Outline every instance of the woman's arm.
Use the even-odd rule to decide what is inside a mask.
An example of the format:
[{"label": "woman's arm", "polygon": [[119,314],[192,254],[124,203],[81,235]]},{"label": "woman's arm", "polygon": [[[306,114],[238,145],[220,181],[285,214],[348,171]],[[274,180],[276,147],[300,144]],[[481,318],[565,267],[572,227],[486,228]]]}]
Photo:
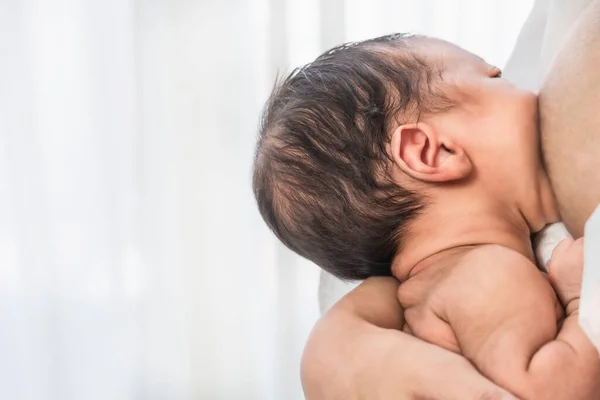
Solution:
[{"label": "woman's arm", "polygon": [[511,395],[496,386],[479,374],[472,365],[461,356],[426,343],[399,331],[404,323],[401,307],[396,299],[397,281],[392,278],[370,278],[338,302],[316,325],[305,349],[302,365],[302,380],[307,400],[396,400],[422,398],[445,400],[513,399]]}]

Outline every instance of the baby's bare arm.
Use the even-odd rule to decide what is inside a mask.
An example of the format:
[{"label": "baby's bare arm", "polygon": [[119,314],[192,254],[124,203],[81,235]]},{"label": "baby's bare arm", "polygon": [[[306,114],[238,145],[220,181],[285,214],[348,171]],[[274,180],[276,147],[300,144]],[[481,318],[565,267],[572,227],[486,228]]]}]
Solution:
[{"label": "baby's bare arm", "polygon": [[577,323],[576,315],[568,315],[558,333],[557,322],[561,308],[551,287],[543,276],[528,259],[512,251],[498,247],[473,253],[463,259],[459,267],[471,271],[468,289],[456,292],[456,296],[447,307],[447,318],[455,333],[463,354],[475,364],[482,373],[501,386],[505,387],[520,398],[540,400],[548,399],[559,400],[600,399],[600,359],[597,352]]}]

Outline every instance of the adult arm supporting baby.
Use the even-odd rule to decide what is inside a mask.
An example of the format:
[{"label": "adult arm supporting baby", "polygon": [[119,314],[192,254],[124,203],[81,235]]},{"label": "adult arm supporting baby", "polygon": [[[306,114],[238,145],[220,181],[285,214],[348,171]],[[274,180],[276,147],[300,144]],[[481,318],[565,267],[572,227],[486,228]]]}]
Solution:
[{"label": "adult arm supporting baby", "polygon": [[[460,262],[464,265],[478,265],[471,277],[475,284],[462,291],[457,291],[441,318],[448,321],[454,332],[463,355],[472,361],[485,376],[525,400],[597,399],[600,394],[600,357],[592,344],[577,323],[578,288],[561,297],[563,304],[559,303],[554,292],[546,279],[527,258],[515,252],[498,247],[494,249],[480,252],[474,251]],[[563,313],[563,305],[568,313],[559,331],[556,325]],[[561,266],[558,271],[578,270],[572,266]],[[551,260],[551,271],[557,264]]]},{"label": "adult arm supporting baby", "polygon": [[475,400],[484,399],[515,400],[512,396],[479,374],[471,364],[459,355],[422,341],[399,331],[404,323],[399,302],[390,302],[396,295],[398,283],[394,278],[370,278],[337,303],[315,327],[305,351],[302,366],[302,380],[307,400],[348,400],[361,399],[398,400],[420,398],[431,398],[449,400]]}]

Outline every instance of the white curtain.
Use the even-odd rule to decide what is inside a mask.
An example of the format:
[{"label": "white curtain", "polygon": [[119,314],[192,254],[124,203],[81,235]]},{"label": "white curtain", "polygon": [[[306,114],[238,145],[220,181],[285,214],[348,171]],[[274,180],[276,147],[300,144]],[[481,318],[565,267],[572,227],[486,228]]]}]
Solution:
[{"label": "white curtain", "polygon": [[0,0],[0,333],[0,397],[6,399],[258,399],[262,400],[303,399],[299,379],[299,360],[305,340],[318,315],[317,301],[318,269],[284,249],[267,230],[256,210],[250,186],[251,167],[259,113],[277,73],[308,61],[333,44],[398,31],[416,31],[452,40],[500,65],[507,60],[520,26],[531,8],[532,0],[172,0]]}]

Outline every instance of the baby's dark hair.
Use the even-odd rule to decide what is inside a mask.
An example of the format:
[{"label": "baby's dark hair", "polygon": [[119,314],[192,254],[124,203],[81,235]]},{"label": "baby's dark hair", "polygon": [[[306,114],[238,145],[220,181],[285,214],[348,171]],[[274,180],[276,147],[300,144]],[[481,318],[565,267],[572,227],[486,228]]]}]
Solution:
[{"label": "baby's dark hair", "polygon": [[393,182],[387,171],[392,162],[388,149],[391,130],[403,118],[417,118],[424,113],[438,112],[451,107],[451,102],[436,89],[436,83],[441,80],[441,67],[434,66],[412,51],[409,43],[415,36],[395,34],[360,42],[341,45],[321,55],[313,62],[295,70],[276,85],[265,107],[262,118],[254,165],[253,188],[260,212],[270,228],[286,246],[341,279],[360,279],[391,274],[391,263],[407,231],[408,223],[426,206],[424,197]]}]

